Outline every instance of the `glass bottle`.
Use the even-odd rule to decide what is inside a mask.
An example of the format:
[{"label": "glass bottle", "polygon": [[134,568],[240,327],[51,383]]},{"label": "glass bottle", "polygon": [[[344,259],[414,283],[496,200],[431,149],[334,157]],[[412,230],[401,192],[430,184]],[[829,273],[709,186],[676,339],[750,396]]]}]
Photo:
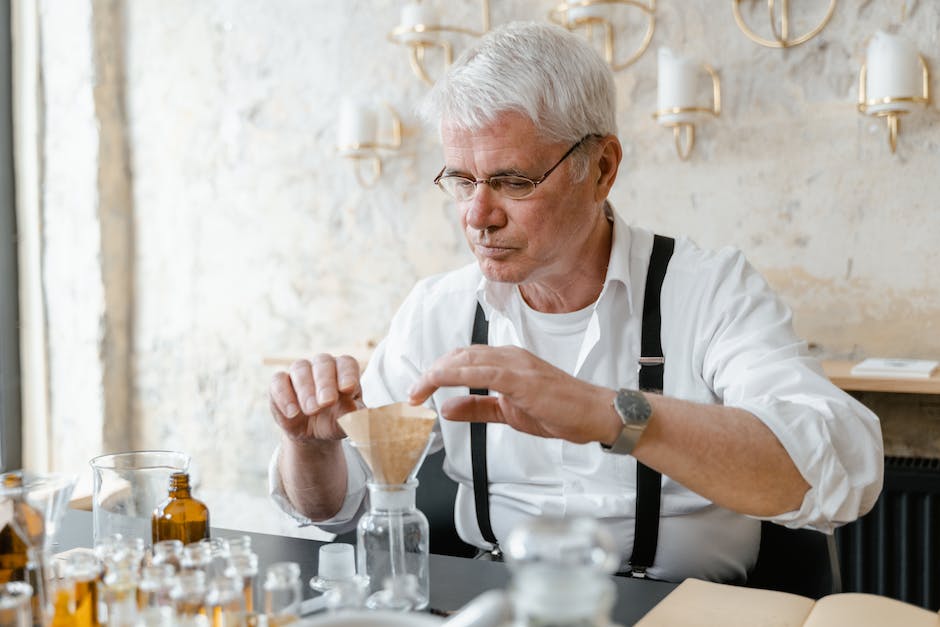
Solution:
[{"label": "glass bottle", "polygon": [[175,539],[171,539],[157,542],[153,545],[152,554],[151,565],[156,566],[168,565],[172,568],[174,573],[181,569],[181,559],[184,546],[182,541]]},{"label": "glass bottle", "polygon": [[609,618],[615,599],[615,586],[610,576],[619,566],[619,555],[611,535],[595,519],[540,517],[529,520],[512,530],[503,548],[507,563],[513,574],[510,591],[515,627],[551,626],[556,627],[614,627]]},{"label": "glass bottle", "polygon": [[177,539],[187,544],[209,537],[209,511],[205,504],[191,496],[188,473],[179,472],[171,474],[168,499],[158,506],[152,515],[152,543],[156,543],[167,539]]},{"label": "glass bottle", "polygon": [[44,523],[42,515],[16,495],[16,490],[23,487],[22,471],[11,471],[3,474],[0,478],[0,487],[10,491],[12,504],[15,511],[5,522],[0,532],[0,584],[12,581],[27,581],[27,565],[29,561],[28,550],[31,545],[21,537],[14,528],[12,520],[13,515],[17,517],[25,527],[25,532],[34,540],[38,542],[42,538],[44,530]]},{"label": "glass bottle", "polygon": [[244,599],[246,612],[254,612],[255,602],[255,587],[258,570],[258,556],[250,552],[245,553],[237,553],[232,555],[229,560],[229,565],[225,572],[226,577],[235,578],[241,582],[242,592]]},{"label": "glass bottle", "polygon": [[264,591],[264,611],[268,618],[268,622],[271,627],[279,627],[300,619],[300,605],[302,598],[299,563],[291,562],[282,562],[270,565],[266,571],[263,587]]}]

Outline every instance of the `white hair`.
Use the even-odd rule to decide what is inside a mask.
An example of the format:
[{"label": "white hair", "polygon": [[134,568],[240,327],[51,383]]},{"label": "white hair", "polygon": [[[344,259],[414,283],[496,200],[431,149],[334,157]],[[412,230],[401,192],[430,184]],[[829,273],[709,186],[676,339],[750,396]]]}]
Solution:
[{"label": "white hair", "polygon": [[[511,112],[524,113],[533,123],[546,141],[575,143],[586,136],[616,134],[616,96],[612,73],[608,65],[587,42],[559,26],[533,22],[512,22],[493,30],[480,39],[475,46],[463,52],[431,90],[418,109],[421,117],[439,131],[442,122],[473,132],[488,126],[501,114]],[[574,159],[579,162],[580,178],[586,171],[586,159]]]}]

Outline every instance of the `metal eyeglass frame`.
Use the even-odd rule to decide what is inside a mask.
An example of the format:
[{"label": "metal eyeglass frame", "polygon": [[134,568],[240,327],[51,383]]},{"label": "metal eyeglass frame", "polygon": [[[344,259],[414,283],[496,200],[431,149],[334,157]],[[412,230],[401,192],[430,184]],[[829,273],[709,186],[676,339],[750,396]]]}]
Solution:
[{"label": "metal eyeglass frame", "polygon": [[[550,174],[556,169],[578,148],[588,139],[592,137],[602,137],[597,134],[588,134],[583,137],[568,150],[557,162],[542,175],[535,180],[521,175],[498,175],[483,179],[474,179],[466,176],[455,174],[444,175],[446,164],[434,179],[433,183],[450,196],[454,198],[459,202],[469,200],[475,195],[477,187],[481,184],[487,184],[496,192],[507,198],[515,200],[523,199],[533,194],[538,186],[547,179]],[[473,192],[463,199],[440,183],[445,179],[457,179],[475,184]],[[531,186],[521,195],[511,195],[506,193],[503,184],[510,181],[524,182]]]}]

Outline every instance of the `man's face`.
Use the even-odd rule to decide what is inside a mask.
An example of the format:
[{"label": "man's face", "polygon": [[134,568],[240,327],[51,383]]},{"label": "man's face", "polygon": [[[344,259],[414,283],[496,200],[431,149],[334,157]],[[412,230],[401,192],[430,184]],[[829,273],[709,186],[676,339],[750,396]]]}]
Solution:
[{"label": "man's face", "polygon": [[[492,281],[515,283],[547,281],[567,275],[584,261],[580,257],[597,218],[599,205],[592,180],[593,166],[583,181],[573,184],[571,172],[572,161],[570,156],[527,198],[514,200],[505,198],[485,184],[478,185],[474,197],[456,203],[466,238],[485,276]],[[540,138],[534,125],[525,115],[505,112],[490,126],[473,133],[444,124],[442,130],[446,172],[483,180],[499,174],[513,174],[535,179],[540,177],[563,156],[571,144],[547,143]]]}]

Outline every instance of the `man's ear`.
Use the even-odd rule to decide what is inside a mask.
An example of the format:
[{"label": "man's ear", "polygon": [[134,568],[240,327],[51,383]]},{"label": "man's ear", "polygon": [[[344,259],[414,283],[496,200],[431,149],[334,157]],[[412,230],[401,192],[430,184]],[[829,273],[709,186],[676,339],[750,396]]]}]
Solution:
[{"label": "man's ear", "polygon": [[601,151],[595,163],[598,168],[592,169],[592,173],[595,177],[594,186],[595,200],[599,202],[606,200],[616,179],[622,157],[622,148],[618,138],[614,135],[607,135],[601,139]]}]

